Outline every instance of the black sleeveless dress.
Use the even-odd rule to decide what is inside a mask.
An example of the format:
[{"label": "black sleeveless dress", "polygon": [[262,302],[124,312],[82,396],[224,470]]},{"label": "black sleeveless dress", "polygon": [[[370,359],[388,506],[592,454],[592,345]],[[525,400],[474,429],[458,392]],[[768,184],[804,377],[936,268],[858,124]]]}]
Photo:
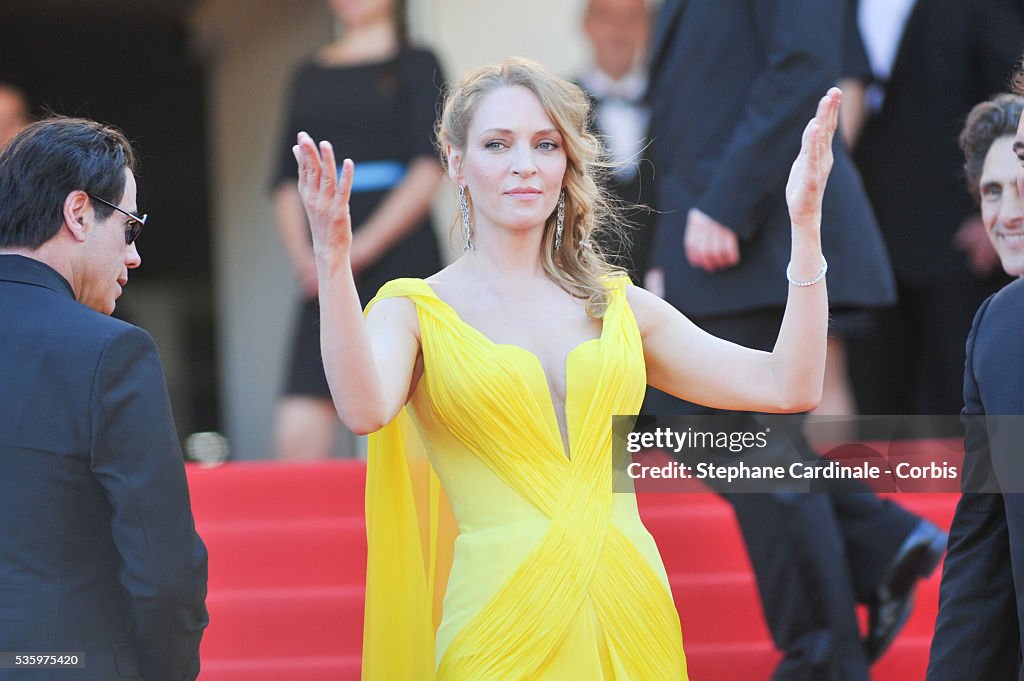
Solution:
[{"label": "black sleeveless dress", "polygon": [[[339,158],[353,158],[356,168],[350,207],[353,229],[357,232],[382,199],[401,180],[410,162],[419,157],[438,157],[433,145],[435,120],[440,110],[444,77],[435,56],[429,51],[409,48],[388,61],[331,67],[311,60],[299,66],[293,76],[287,104],[286,123],[282,135],[272,186],[297,181],[297,167],[291,150],[298,131],[306,131],[317,141],[325,139],[331,142]],[[441,261],[437,240],[428,214],[422,222],[372,266],[360,274],[356,284],[364,306],[385,282],[399,277],[427,277],[440,269]],[[318,303],[315,297],[302,301],[284,390],[284,394],[330,397],[320,352]]]}]

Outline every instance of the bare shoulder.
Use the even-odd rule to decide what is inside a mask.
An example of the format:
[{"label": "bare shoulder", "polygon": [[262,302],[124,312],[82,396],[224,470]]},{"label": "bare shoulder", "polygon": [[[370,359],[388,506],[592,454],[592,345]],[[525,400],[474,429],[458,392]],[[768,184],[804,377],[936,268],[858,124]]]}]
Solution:
[{"label": "bare shoulder", "polygon": [[367,322],[371,330],[393,331],[397,332],[406,331],[412,334],[415,338],[419,340],[419,326],[416,305],[412,300],[404,296],[398,296],[378,300],[366,315]]},{"label": "bare shoulder", "polygon": [[627,301],[635,318],[642,337],[646,337],[649,333],[657,328],[661,324],[675,316],[683,316],[672,305],[644,288],[630,284],[626,288]]}]

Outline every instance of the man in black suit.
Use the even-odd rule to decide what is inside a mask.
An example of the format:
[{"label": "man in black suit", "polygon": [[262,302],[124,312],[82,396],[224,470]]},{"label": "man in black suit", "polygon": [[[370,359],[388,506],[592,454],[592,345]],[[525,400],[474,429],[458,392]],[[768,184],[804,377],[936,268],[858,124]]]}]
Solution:
[{"label": "man in black suit", "polygon": [[0,681],[144,679],[148,681],[192,681],[199,674],[199,643],[208,620],[206,608],[207,552],[194,527],[183,464],[157,350],[147,332],[109,316],[139,257],[134,241],[146,218],[137,216],[135,158],[129,143],[118,130],[84,119],[56,118],[29,125],[0,150],[0,650],[9,653],[77,653],[81,668],[18,668],[16,658],[0,669]]},{"label": "man in black suit", "polygon": [[645,96],[647,89],[647,70],[643,58],[647,47],[652,15],[647,0],[588,0],[583,19],[583,27],[593,50],[593,64],[578,81],[592,100],[592,129],[602,138],[612,165],[606,184],[611,193],[623,206],[623,217],[626,222],[622,234],[607,234],[600,246],[611,262],[626,269],[635,283],[639,284],[646,269],[653,226],[653,213],[649,207],[653,199],[654,166],[644,157],[647,140],[649,112]]},{"label": "man in black suit", "polygon": [[[648,282],[657,289],[659,274],[666,299],[708,332],[748,347],[770,350],[775,343],[789,289],[786,272],[790,249],[790,224],[784,193],[789,160],[797,154],[803,124],[819,98],[839,77],[845,0],[666,0],[652,50],[651,121],[658,215],[651,263],[658,268]],[[786,653],[773,678],[777,681],[824,679],[831,681],[868,680],[868,665],[885,650],[908,616],[912,590],[920,577],[930,572],[940,559],[945,538],[937,528],[853,485],[866,493],[729,494],[727,488],[718,489],[733,506],[751,558],[767,622],[776,645]],[[886,254],[857,173],[839,141],[823,207],[822,244],[828,263],[829,298],[833,306],[871,306],[892,301],[893,285]],[[644,407],[650,414],[703,413],[708,410],[654,393]],[[855,614],[856,600],[871,605],[870,631],[862,644]],[[798,434],[795,449],[771,454],[782,459],[815,458],[806,441]]]},{"label": "man in black suit", "polygon": [[962,189],[962,155],[955,142],[964,118],[974,104],[1006,89],[1006,82],[1024,46],[1024,4],[1018,0],[857,0],[859,22],[874,77],[868,88],[868,117],[853,152],[890,253],[898,285],[898,305],[878,311],[872,329],[849,348],[850,377],[861,414],[956,414],[960,412],[964,344],[972,317],[982,300],[1005,282],[969,195]]},{"label": "man in black suit", "polygon": [[1024,625],[1024,456],[1024,368],[1020,352],[1024,344],[1024,245],[1024,117],[1024,97],[1003,95],[974,107],[960,139],[966,155],[965,169],[971,193],[981,201],[982,222],[1007,274],[1019,278],[986,300],[977,312],[967,340],[964,385],[965,458],[961,497],[952,524],[940,591],[940,603],[926,681],[1024,681],[1024,667],[1021,662]]}]

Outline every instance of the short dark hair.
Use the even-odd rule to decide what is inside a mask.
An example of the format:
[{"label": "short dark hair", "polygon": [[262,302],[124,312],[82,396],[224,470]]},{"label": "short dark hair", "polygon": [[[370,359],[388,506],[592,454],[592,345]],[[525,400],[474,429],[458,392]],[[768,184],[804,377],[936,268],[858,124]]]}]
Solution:
[{"label": "short dark hair", "polygon": [[1024,57],[1023,55],[1018,63],[1018,67],[1011,79],[1011,89],[1014,94],[1024,96]]},{"label": "short dark hair", "polygon": [[[36,249],[57,234],[62,223],[63,202],[70,192],[79,190],[116,204],[122,199],[126,184],[125,169],[135,173],[136,158],[130,143],[119,129],[87,119],[54,116],[31,124],[25,128],[0,149],[0,247]],[[94,209],[100,219],[108,217],[113,209],[95,201]]]},{"label": "short dark hair", "polygon": [[959,144],[965,155],[964,171],[968,190],[976,200],[980,200],[979,185],[986,155],[993,142],[1002,136],[1015,135],[1021,116],[1024,111],[1024,97],[1014,94],[1000,94],[989,100],[976,105],[969,114],[959,138]]}]

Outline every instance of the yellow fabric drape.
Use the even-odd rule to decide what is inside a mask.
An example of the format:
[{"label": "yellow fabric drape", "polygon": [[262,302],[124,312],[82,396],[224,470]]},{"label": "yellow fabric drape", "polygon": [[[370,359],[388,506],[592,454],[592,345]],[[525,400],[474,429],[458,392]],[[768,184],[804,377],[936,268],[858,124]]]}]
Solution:
[{"label": "yellow fabric drape", "polygon": [[403,409],[396,419],[370,438],[367,472],[365,509],[368,546],[362,675],[364,679],[434,679],[434,634],[441,615],[441,602],[451,560],[451,545],[456,533],[455,525],[436,474],[431,467],[407,410]]},{"label": "yellow fabric drape", "polygon": [[[580,344],[567,357],[566,419],[571,456],[566,457],[543,370],[535,356],[520,347],[496,344],[468,325],[421,280],[405,279],[387,283],[368,307],[384,297],[406,296],[416,303],[425,368],[412,400],[393,422],[370,438],[366,507],[368,554],[363,667],[363,681],[402,680],[472,681],[565,678],[563,670],[619,681],[686,679],[679,622],[656,547],[639,520],[632,495],[612,494],[611,415],[638,411],[645,386],[642,345],[625,296],[626,279],[610,282],[613,293],[600,338]],[[452,613],[439,608],[453,558],[453,509],[463,527],[454,558],[462,561],[458,577],[452,572]],[[487,561],[489,547],[500,546],[506,537],[521,559]],[[458,598],[483,582],[496,582],[484,601],[467,605]],[[445,620],[451,624],[436,655],[434,643]],[[451,506],[440,484],[439,471],[452,497]],[[539,528],[533,535],[520,530],[526,526]]]}]

